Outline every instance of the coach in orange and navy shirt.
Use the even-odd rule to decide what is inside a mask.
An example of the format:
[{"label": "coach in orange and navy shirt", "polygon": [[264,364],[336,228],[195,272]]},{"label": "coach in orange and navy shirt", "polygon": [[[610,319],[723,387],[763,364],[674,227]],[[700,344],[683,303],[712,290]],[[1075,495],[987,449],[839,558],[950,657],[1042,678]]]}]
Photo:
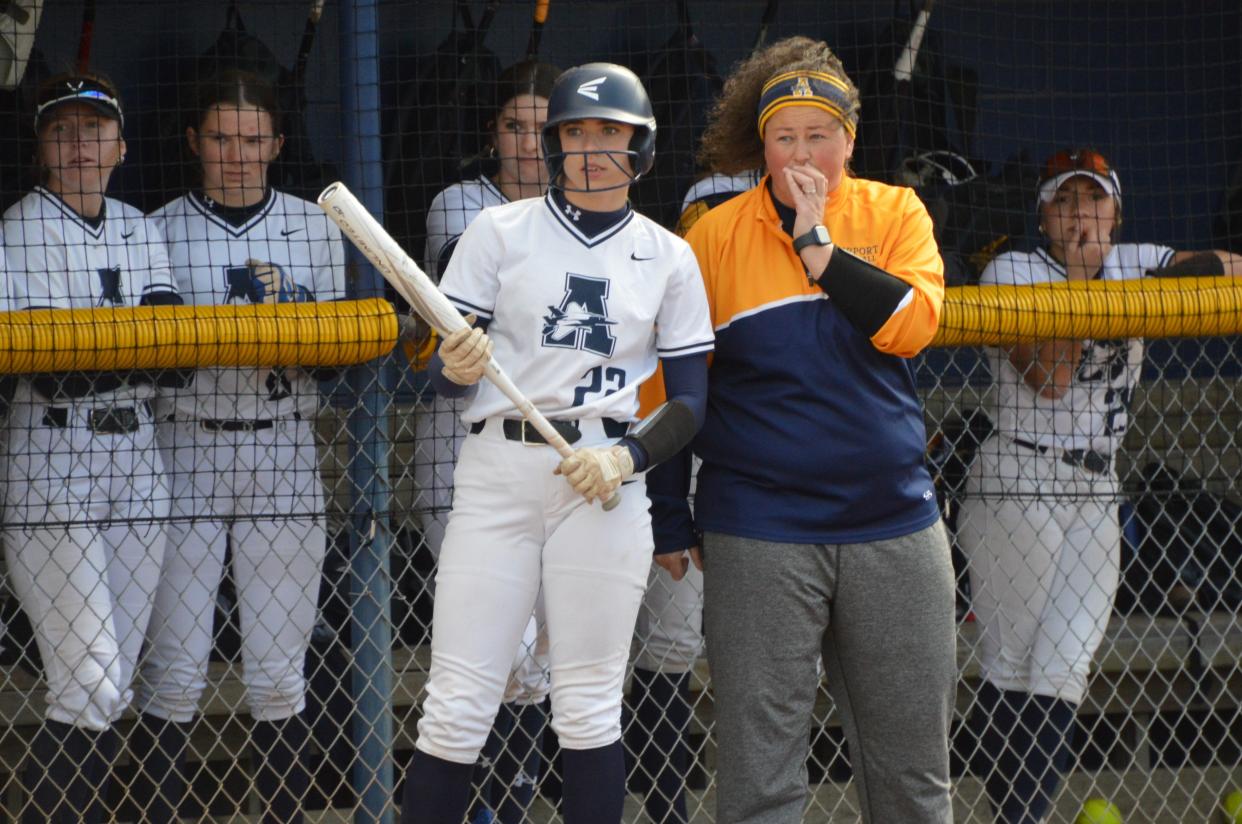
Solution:
[{"label": "coach in orange and navy shirt", "polygon": [[[704,139],[703,154],[713,172],[730,174],[762,165],[768,172],[758,186],[701,216],[687,236],[702,269],[716,337],[706,421],[693,446],[702,459],[694,510],[704,549],[704,623],[717,712],[718,822],[800,822],[806,800],[807,736],[817,688],[816,657],[822,652],[831,692],[841,710],[864,819],[871,824],[951,822],[948,737],[956,675],[953,579],[949,548],[924,460],[925,429],[909,360],[934,338],[943,299],[943,269],[928,214],[912,190],[854,178],[848,173],[859,109],[858,91],[826,44],[801,37],[776,43],[742,63],[728,82]],[[656,525],[688,524],[690,516],[656,512]],[[688,532],[681,546],[698,543]]]}]

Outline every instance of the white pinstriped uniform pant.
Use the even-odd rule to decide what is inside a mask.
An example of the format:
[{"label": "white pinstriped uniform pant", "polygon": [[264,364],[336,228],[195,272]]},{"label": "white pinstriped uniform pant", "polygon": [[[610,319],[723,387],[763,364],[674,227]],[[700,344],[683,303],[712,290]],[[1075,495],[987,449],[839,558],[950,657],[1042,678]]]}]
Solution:
[{"label": "white pinstriped uniform pant", "polygon": [[1112,472],[1096,473],[1063,462],[1058,451],[1045,454],[1018,445],[1002,436],[994,436],[983,443],[967,480],[966,495],[958,512],[957,543],[969,561],[973,608],[981,629],[979,652],[982,674],[999,688],[1049,696],[1079,704],[1085,694],[1091,661],[1104,637],[1119,581],[1120,529],[1118,519],[1118,483]]},{"label": "white pinstriped uniform pant", "polygon": [[305,708],[304,660],[316,616],[318,591],[326,545],[322,493],[312,430],[309,421],[277,420],[272,427],[256,431],[208,432],[196,420],[161,423],[159,435],[169,467],[174,501],[167,554],[148,635],[149,649],[142,663],[138,707],[152,715],[182,723],[193,720],[207,678],[216,595],[223,572],[227,533],[232,538],[233,566],[239,601],[243,681],[250,713],[258,721],[282,721]]},{"label": "white pinstriped uniform pant", "polygon": [[95,433],[87,425],[87,416],[98,403],[55,404],[65,412],[63,428],[43,422],[49,405],[16,403],[9,414],[4,540],[8,572],[19,599],[32,624],[48,683],[48,719],[101,732],[119,717],[132,698],[131,681],[143,641],[165,547],[165,522],[170,500],[149,407],[143,402],[115,401],[114,407],[134,407],[138,416],[138,431],[118,434]]}]

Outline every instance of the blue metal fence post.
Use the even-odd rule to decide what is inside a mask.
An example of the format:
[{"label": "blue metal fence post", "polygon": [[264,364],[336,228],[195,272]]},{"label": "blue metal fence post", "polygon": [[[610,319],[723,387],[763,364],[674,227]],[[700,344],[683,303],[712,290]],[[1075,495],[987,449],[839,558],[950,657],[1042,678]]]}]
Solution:
[{"label": "blue metal fence post", "polygon": [[[356,704],[351,733],[358,753],[351,779],[358,799],[354,822],[393,822],[393,724],[391,700],[393,685],[389,561],[390,542],[388,467],[389,446],[387,412],[392,397],[391,372],[376,361],[353,368],[348,379],[356,403],[349,415],[352,516],[350,526],[351,570],[351,638],[354,661],[352,684]],[[378,49],[378,17],[376,0],[343,0],[340,4],[340,53],[342,164],[342,179],[373,214],[382,216],[382,181]],[[348,246],[354,298],[383,295],[382,279],[356,248]]]}]

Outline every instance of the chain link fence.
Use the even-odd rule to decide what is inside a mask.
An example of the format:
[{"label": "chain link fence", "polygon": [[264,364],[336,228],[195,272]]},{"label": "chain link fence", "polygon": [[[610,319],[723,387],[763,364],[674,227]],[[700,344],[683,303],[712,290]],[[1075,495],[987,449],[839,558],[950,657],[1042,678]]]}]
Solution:
[{"label": "chain link fence", "polygon": [[[352,184],[406,249],[433,273],[452,250],[429,230],[436,195],[456,182],[497,180],[495,79],[527,55],[564,67],[598,59],[631,65],[647,82],[659,119],[656,171],[633,192],[633,205],[673,229],[697,177],[694,149],[723,76],[757,44],[799,33],[822,37],[841,55],[864,100],[853,173],[916,188],[933,218],[950,288],[976,284],[997,256],[1041,246],[1038,198],[1043,159],[1066,147],[1094,147],[1109,157],[1125,191],[1122,241],[1242,252],[1238,119],[1242,108],[1242,16],[1233,3],[903,2],[554,2],[542,28],[531,25],[534,2],[329,2],[313,27],[307,2],[17,2],[0,9],[0,34],[14,53],[8,86],[0,91],[0,162],[10,310],[138,305],[147,294],[177,290],[193,304],[325,301],[382,294],[379,281],[308,203],[275,200],[268,188],[306,200],[339,176]],[[332,372],[300,362],[190,371],[10,375],[4,507],[5,576],[0,596],[0,802],[9,817],[33,820],[241,820],[273,808],[368,821],[386,814],[413,748],[429,665],[436,554],[452,500],[452,468],[463,432],[454,403],[435,396],[422,369],[427,352],[410,343],[366,364]],[[959,680],[951,746],[955,821],[992,822],[985,785],[989,754],[969,720],[1001,665],[979,614],[1003,600],[960,531],[971,500],[1017,505],[1021,530],[974,512],[974,528],[1008,558],[1001,583],[1025,594],[1025,607],[1061,610],[1069,634],[1095,580],[1112,576],[1098,637],[1051,638],[1087,649],[1090,671],[1075,717],[1066,775],[1046,820],[1072,822],[1091,798],[1114,803],[1126,822],[1201,822],[1220,814],[1223,795],[1242,786],[1242,625],[1242,460],[1238,338],[1177,338],[1147,340],[1121,405],[1129,425],[1114,426],[1115,451],[1057,437],[1025,449],[1006,420],[1005,352],[995,347],[931,348],[911,362],[928,429],[928,463],[955,550]],[[701,630],[701,575],[673,580],[654,566],[635,634],[623,721],[630,781],[625,821],[714,821],[713,694]],[[556,821],[560,779],[541,629],[533,619],[477,776],[470,822]],[[822,685],[808,742],[809,822],[862,820],[840,717]],[[72,159],[42,118],[67,109],[44,82],[61,70],[107,73],[102,92],[119,92],[124,133],[78,138]],[[1115,471],[1115,487],[980,490],[980,468],[996,450],[1025,465],[1044,452],[1104,455]],[[1055,577],[1036,561],[1066,507],[1096,501],[1101,515],[1080,541],[1104,566]],[[270,125],[225,120],[229,97],[203,98],[205,82],[239,68],[264,78],[274,93]],[[73,165],[106,168],[107,206],[83,197]],[[233,178],[208,165],[206,152],[241,152]],[[135,253],[130,231],[146,213],[159,231]],[[1110,369],[1126,341],[1088,340]],[[245,162],[263,164],[269,186],[246,179]],[[100,130],[114,115],[91,107]]]}]

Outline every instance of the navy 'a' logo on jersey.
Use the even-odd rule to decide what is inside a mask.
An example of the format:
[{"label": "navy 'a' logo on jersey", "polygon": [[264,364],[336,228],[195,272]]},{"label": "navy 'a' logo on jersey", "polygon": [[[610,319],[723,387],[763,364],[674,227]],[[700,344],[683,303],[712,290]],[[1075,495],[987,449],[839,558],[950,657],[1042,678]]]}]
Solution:
[{"label": "navy 'a' logo on jersey", "polygon": [[226,267],[225,271],[226,291],[224,302],[228,303],[237,300],[255,303],[261,302],[262,297],[253,277],[253,270],[248,265],[239,267]]},{"label": "navy 'a' logo on jersey", "polygon": [[548,306],[549,313],[543,317],[542,342],[544,346],[588,351],[610,358],[617,343],[609,328],[614,322],[607,317],[607,300],[610,284],[609,280],[570,273],[566,278],[566,291],[558,306]]},{"label": "navy 'a' logo on jersey", "polygon": [[124,305],[124,300],[121,290],[121,269],[118,265],[113,267],[97,269],[100,285],[100,296],[97,305],[102,307],[107,302],[115,306]]}]

